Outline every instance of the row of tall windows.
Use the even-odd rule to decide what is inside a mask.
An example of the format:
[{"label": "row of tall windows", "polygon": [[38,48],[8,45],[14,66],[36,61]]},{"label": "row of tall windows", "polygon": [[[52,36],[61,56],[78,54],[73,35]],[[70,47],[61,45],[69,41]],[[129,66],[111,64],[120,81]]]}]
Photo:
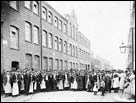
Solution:
[{"label": "row of tall windows", "polygon": [[[54,24],[54,26],[60,30],[62,31],[62,29],[65,34],[67,31],[67,27],[66,23],[63,23],[62,20],[58,19],[58,18],[56,15],[53,19],[53,13],[50,11],[48,10],[47,12],[47,8],[44,6],[42,6],[42,17],[45,21],[46,20],[51,24],[55,23]],[[32,10],[35,14],[39,15],[40,10],[39,3],[38,1],[24,1],[24,4],[27,9]],[[10,7],[11,7],[16,10],[19,10],[19,2],[17,1],[10,1],[10,5],[9,3]],[[54,18],[54,22],[53,20]]]},{"label": "row of tall windows", "polygon": [[[54,63],[55,61],[54,68],[53,67],[53,58],[51,58],[43,57],[43,68],[41,69],[45,70],[61,70],[69,68],[68,67],[68,65],[67,60],[63,61],[64,60],[55,59]],[[34,55],[34,57],[32,57],[32,54],[26,53],[26,61],[25,65],[26,63],[26,68],[30,69],[33,68],[37,70],[39,70],[40,68],[40,57],[38,55]]]}]

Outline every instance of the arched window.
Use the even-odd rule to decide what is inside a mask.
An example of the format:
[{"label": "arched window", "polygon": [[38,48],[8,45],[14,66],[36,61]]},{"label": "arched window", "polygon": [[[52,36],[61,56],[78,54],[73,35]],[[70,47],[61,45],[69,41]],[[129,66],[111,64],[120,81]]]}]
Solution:
[{"label": "arched window", "polygon": [[39,5],[37,1],[33,1],[33,12],[37,14],[39,14]]},{"label": "arched window", "polygon": [[31,38],[32,35],[31,31],[32,33],[32,26],[29,22],[25,22],[25,40],[27,41],[31,41],[31,39],[32,37]]},{"label": "arched window", "polygon": [[47,18],[47,9],[44,7],[42,7],[42,18],[46,20]]}]

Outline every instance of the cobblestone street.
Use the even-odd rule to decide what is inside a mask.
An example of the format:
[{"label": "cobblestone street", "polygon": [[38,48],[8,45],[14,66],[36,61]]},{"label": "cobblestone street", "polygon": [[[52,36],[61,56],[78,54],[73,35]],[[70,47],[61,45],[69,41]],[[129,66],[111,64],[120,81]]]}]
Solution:
[{"label": "cobblestone street", "polygon": [[114,98],[115,96],[120,95],[120,93],[116,94],[118,93],[108,93],[104,96],[101,96],[101,95],[100,91],[97,95],[93,95],[93,93],[92,92],[80,91],[58,91],[56,92],[45,92],[34,94],[27,96],[22,95],[14,98],[12,97],[6,97],[2,96],[1,102],[115,102]]}]

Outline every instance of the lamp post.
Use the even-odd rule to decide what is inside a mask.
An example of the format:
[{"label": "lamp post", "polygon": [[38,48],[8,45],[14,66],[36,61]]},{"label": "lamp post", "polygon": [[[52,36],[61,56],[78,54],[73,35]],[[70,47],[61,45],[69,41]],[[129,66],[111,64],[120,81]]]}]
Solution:
[{"label": "lamp post", "polygon": [[132,32],[132,42],[131,46],[124,45],[123,41],[120,47],[120,52],[122,53],[126,53],[126,49],[129,48],[131,48],[131,52],[132,56],[131,54],[132,58],[132,69],[134,69],[134,57],[133,46],[134,46],[133,42],[134,44],[133,39],[134,39],[133,36],[133,28],[131,28]]}]

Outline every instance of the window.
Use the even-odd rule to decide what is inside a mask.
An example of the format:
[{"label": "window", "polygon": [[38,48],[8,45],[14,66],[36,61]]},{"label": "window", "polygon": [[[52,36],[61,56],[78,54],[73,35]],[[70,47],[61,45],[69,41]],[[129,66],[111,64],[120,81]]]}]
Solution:
[{"label": "window", "polygon": [[36,26],[34,26],[34,34],[33,35],[34,39],[34,43],[38,44],[39,42],[39,28]]},{"label": "window", "polygon": [[68,69],[68,65],[66,60],[65,59],[64,65],[64,69],[67,70]]},{"label": "window", "polygon": [[48,58],[47,57],[43,57],[43,70],[48,70]]},{"label": "window", "polygon": [[68,42],[64,41],[64,53],[67,53],[67,43]]},{"label": "window", "polygon": [[75,39],[75,28],[73,24],[73,39]]},{"label": "window", "polygon": [[30,54],[26,54],[26,68],[31,69],[32,67],[32,55]]},{"label": "window", "polygon": [[49,58],[49,70],[53,70],[53,59],[51,58]]},{"label": "window", "polygon": [[62,22],[63,21],[59,20],[59,30],[62,30]]},{"label": "window", "polygon": [[60,60],[60,70],[63,70],[63,62],[64,61]]},{"label": "window", "polygon": [[17,1],[10,1],[10,7],[11,7],[17,10],[18,9],[17,6]]},{"label": "window", "polygon": [[78,57],[78,48],[76,46],[76,57]]},{"label": "window", "polygon": [[63,26],[64,26],[63,29],[64,33],[68,32],[67,31],[67,27],[65,23]]},{"label": "window", "polygon": [[72,55],[72,44],[69,44],[69,55],[73,56]]},{"label": "window", "polygon": [[53,16],[52,18],[52,14],[49,10],[48,15],[48,22],[51,23],[52,23]]},{"label": "window", "polygon": [[38,15],[39,13],[39,5],[37,1],[33,1],[33,12]]},{"label": "window", "polygon": [[75,56],[75,46],[73,44],[73,56]]},{"label": "window", "polygon": [[24,1],[25,3],[25,7],[29,9],[31,9],[31,2],[29,1]]},{"label": "window", "polygon": [[16,49],[20,48],[19,47],[19,31],[16,27],[12,26],[10,28],[10,47]]},{"label": "window", "polygon": [[42,7],[42,18],[46,20],[47,18],[47,9],[44,7]]},{"label": "window", "polygon": [[74,68],[78,69],[78,63],[76,63],[76,67]]},{"label": "window", "polygon": [[47,47],[47,32],[43,30],[42,33],[42,45],[46,47]]},{"label": "window", "polygon": [[59,39],[59,51],[62,51],[62,39]]},{"label": "window", "polygon": [[72,24],[70,25],[71,31],[70,29],[71,34],[70,37],[73,37],[73,31]]},{"label": "window", "polygon": [[75,63],[73,63],[73,69],[75,69]]},{"label": "window", "polygon": [[32,36],[31,30],[32,32],[32,27],[30,23],[29,22],[25,22],[25,39],[26,41],[30,41],[31,43],[31,37],[32,39],[31,34]]},{"label": "window", "polygon": [[69,65],[70,69],[72,69],[72,62],[70,62]]},{"label": "window", "polygon": [[72,26],[70,22],[70,37],[72,37]]},{"label": "window", "polygon": [[59,70],[59,60],[57,58],[55,61],[55,69],[58,70]]},{"label": "window", "polygon": [[53,48],[53,38],[51,33],[49,33],[48,38],[48,46],[49,48]]},{"label": "window", "polygon": [[55,50],[58,50],[58,37],[55,37]]},{"label": "window", "polygon": [[39,70],[40,68],[40,59],[38,55],[35,55],[34,58],[34,69]]},{"label": "window", "polygon": [[57,27],[58,27],[58,19],[55,15],[54,22],[54,26]]}]

